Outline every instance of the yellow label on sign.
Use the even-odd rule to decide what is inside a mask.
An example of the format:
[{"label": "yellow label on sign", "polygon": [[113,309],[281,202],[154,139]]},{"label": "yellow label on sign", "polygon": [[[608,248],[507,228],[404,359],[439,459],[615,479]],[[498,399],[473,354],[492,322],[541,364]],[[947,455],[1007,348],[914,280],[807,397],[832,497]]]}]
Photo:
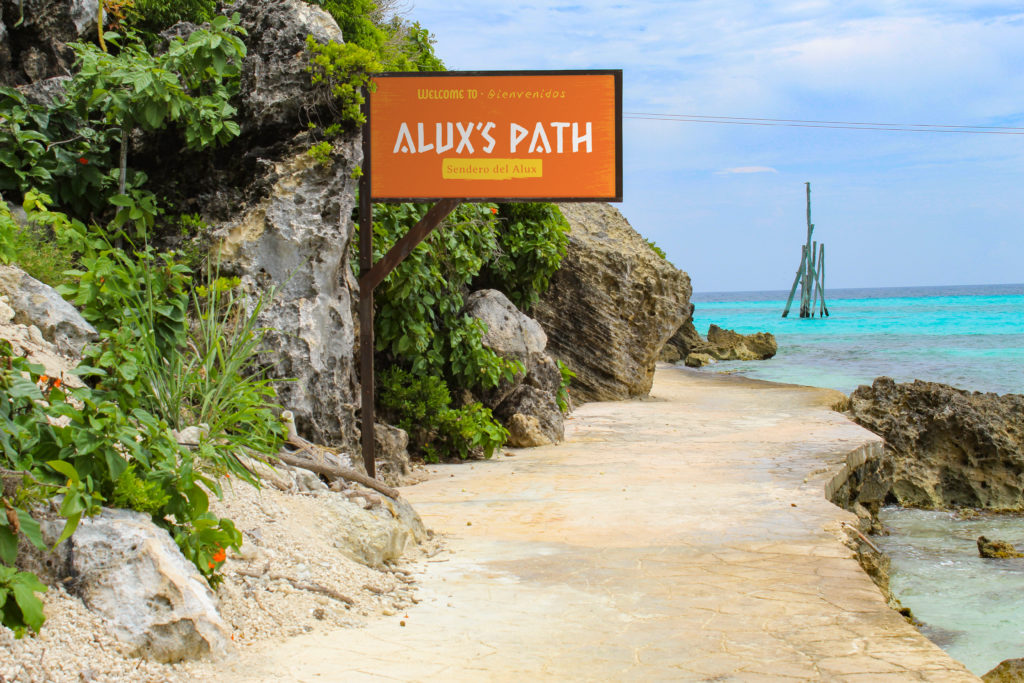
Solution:
[{"label": "yellow label on sign", "polygon": [[442,178],[446,180],[452,179],[463,180],[505,180],[527,178],[543,178],[543,159],[481,159],[447,158],[442,160]]}]

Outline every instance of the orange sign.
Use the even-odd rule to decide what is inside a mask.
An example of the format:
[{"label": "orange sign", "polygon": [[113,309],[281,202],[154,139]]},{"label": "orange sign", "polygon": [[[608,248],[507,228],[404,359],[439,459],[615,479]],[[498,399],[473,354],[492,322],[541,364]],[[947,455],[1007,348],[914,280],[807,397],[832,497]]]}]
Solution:
[{"label": "orange sign", "polygon": [[375,201],[422,200],[448,198],[475,200],[587,200],[622,201],[621,70],[602,71],[466,72],[379,74],[374,77],[376,90],[369,95],[370,165],[371,198]]}]

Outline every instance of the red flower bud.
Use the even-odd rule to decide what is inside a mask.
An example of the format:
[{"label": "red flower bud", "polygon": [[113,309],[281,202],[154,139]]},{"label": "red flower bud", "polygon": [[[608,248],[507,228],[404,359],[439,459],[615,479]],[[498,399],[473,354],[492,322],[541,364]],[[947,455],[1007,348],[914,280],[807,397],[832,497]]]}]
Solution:
[{"label": "red flower bud", "polygon": [[87,158],[85,157],[80,157],[78,160],[79,163],[83,165],[87,165],[89,162]]}]

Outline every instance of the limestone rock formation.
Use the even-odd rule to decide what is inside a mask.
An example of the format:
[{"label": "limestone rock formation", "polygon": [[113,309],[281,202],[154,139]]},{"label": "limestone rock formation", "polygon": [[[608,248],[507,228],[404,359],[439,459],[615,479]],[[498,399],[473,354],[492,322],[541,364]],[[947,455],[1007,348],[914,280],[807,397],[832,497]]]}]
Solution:
[{"label": "limestone rock formation", "polygon": [[696,329],[693,322],[693,313],[694,307],[691,303],[687,319],[679,329],[671,336],[662,349],[659,359],[664,362],[675,363],[685,359],[691,353],[696,352],[708,343]]},{"label": "limestone rock formation", "polygon": [[293,412],[299,433],[313,442],[354,449],[358,434],[355,417],[359,398],[353,355],[356,333],[352,312],[353,293],[357,288],[349,264],[349,248],[353,227],[350,217],[356,192],[351,170],[361,159],[356,143],[339,144],[338,160],[328,167],[317,164],[303,152],[273,165],[274,183],[268,196],[216,230],[222,268],[238,273],[251,292],[274,292],[264,303],[259,322],[272,330],[265,336],[265,347],[270,349],[261,359],[270,369],[271,376],[296,380],[277,384],[279,403]]},{"label": "limestone rock formation", "polygon": [[746,335],[722,328],[714,324],[710,325],[706,340],[698,333],[693,324],[691,308],[691,316],[668,341],[662,351],[660,359],[666,362],[677,362],[682,359],[688,367],[700,367],[716,360],[764,360],[773,357],[777,351],[777,343],[773,334],[762,332]]},{"label": "limestone rock formation", "polygon": [[1024,505],[1024,396],[1012,394],[1002,396],[991,393],[969,392],[942,384],[919,381],[899,385],[887,377],[880,377],[870,386],[860,386],[850,397],[850,414],[853,420],[884,438],[887,446],[873,477],[892,487],[887,497],[905,506],[929,508],[968,507],[1021,510]]},{"label": "limestone rock formation", "polygon": [[[556,398],[561,382],[561,374],[555,362],[546,354],[547,336],[539,323],[518,310],[503,293],[496,290],[480,290],[468,296],[464,310],[467,314],[483,322],[488,328],[481,342],[503,358],[519,361],[526,371],[510,382],[505,382],[492,389],[479,391],[478,396],[510,430],[509,445],[522,447],[560,442],[564,435],[564,420]],[[536,430],[528,435],[520,429],[527,425]],[[514,418],[516,427],[511,426]]]},{"label": "limestone rock formation", "polygon": [[306,71],[306,39],[309,34],[320,43],[344,42],[342,34],[332,16],[323,9],[298,0],[283,0],[271,3],[264,0],[238,0],[227,7],[227,12],[239,12],[242,27],[248,31],[247,46],[249,53],[244,62],[240,90],[240,121],[244,134],[256,131],[266,134],[269,129],[294,129],[304,122],[301,115],[311,109],[315,90]]},{"label": "limestone rock formation", "polygon": [[[146,514],[127,510],[104,509],[100,515],[82,520],[74,534],[51,553],[19,553],[19,562],[24,561],[41,579],[50,584],[66,579],[68,589],[81,597],[87,606],[107,619],[114,635],[129,646],[134,654],[163,662],[196,659],[225,652],[230,641],[229,631],[217,612],[215,599],[204,578],[182,554],[169,534],[155,525]],[[63,525],[63,518],[41,522],[45,541],[51,544],[58,538]]]},{"label": "limestone rock formation", "polygon": [[983,558],[1005,559],[1016,558],[1024,558],[1024,553],[1019,552],[1011,543],[1005,541],[995,540],[991,540],[983,536],[979,536],[977,540],[977,544],[979,556]]},{"label": "limestone rock formation", "polygon": [[1024,658],[1019,658],[1005,660],[981,677],[985,683],[1019,683],[1024,680]]},{"label": "limestone rock formation", "polygon": [[707,335],[710,355],[720,360],[762,360],[772,358],[777,353],[777,344],[773,334],[762,332],[747,335],[743,335],[730,330],[725,330],[713,324],[709,328]]},{"label": "limestone rock formation", "polygon": [[548,336],[548,353],[563,362],[577,374],[572,388],[574,397],[583,400],[618,400],[647,394],[652,384],[655,364],[666,341],[677,331],[687,318],[691,288],[688,275],[654,253],[618,210],[607,204],[560,204],[571,228],[567,253],[559,270],[552,276],[549,289],[531,311],[531,315],[541,324]]},{"label": "limestone rock formation", "polygon": [[54,289],[30,276],[15,266],[0,265],[0,294],[6,295],[10,306],[13,310],[13,323],[29,326],[34,325],[40,330],[44,339],[54,344],[61,353],[78,358],[85,344],[97,338],[97,332],[72,305],[63,299]]},{"label": "limestone rock formation", "polygon": [[409,543],[417,543],[427,538],[427,532],[415,510],[405,500],[386,500],[382,506],[374,506],[368,510],[361,506],[337,496],[331,496],[324,505],[324,513],[328,517],[321,532],[336,539],[335,545],[353,560],[371,567],[377,567],[399,558]]},{"label": "limestone rock formation", "polygon": [[67,74],[74,61],[74,54],[66,43],[95,36],[99,0],[0,0],[0,84],[19,85]]}]

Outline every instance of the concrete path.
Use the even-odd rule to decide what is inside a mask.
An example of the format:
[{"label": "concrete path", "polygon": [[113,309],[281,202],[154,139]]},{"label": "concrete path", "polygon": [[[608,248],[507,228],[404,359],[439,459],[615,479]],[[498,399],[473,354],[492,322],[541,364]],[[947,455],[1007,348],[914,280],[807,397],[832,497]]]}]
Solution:
[{"label": "concrete path", "polygon": [[448,536],[450,551],[432,559],[420,577],[419,604],[405,613],[371,623],[365,628],[299,637],[227,668],[221,680],[355,681],[360,680],[454,681],[617,680],[668,681],[978,681],[886,606],[881,594],[840,541],[839,522],[854,518],[826,501],[823,492],[851,452],[877,444],[877,438],[828,409],[839,393],[662,368],[649,400],[584,405],[574,414],[563,445],[527,450],[475,464],[431,467],[435,479],[403,491],[431,528]]}]

